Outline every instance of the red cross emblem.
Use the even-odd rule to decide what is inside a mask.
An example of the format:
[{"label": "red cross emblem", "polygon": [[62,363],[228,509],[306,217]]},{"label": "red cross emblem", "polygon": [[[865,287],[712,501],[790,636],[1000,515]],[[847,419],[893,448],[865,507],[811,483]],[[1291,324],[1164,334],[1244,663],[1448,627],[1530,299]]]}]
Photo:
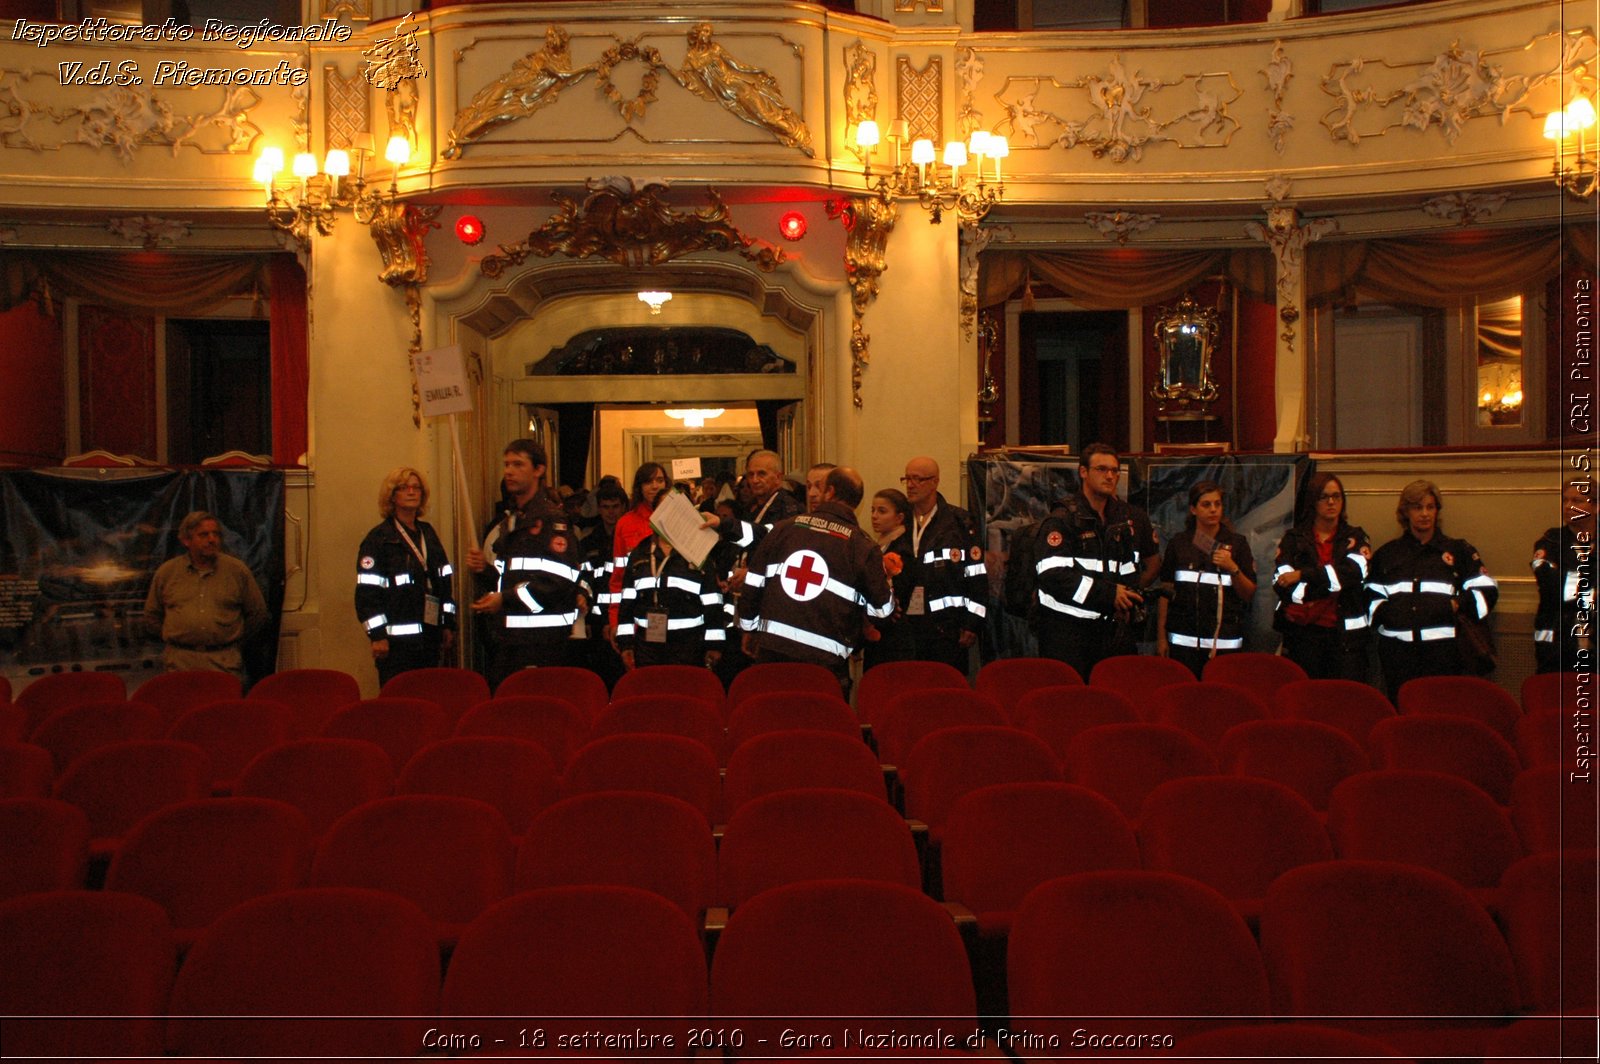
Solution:
[{"label": "red cross emblem", "polygon": [[797,601],[808,601],[820,595],[829,576],[827,565],[820,555],[810,550],[800,550],[790,555],[783,563],[780,570],[780,581],[785,592]]}]

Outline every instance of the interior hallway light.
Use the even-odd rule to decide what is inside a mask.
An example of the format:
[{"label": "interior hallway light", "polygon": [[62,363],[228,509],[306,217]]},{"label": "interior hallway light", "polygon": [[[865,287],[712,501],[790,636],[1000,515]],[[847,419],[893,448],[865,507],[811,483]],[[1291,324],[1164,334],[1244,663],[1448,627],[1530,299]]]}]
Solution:
[{"label": "interior hallway light", "polygon": [[[986,130],[974,130],[966,142],[949,141],[941,153],[931,139],[921,138],[911,141],[910,164],[902,166],[901,144],[909,135],[906,120],[896,120],[887,134],[896,151],[892,170],[873,179],[872,158],[883,134],[875,121],[865,119],[857,124],[854,143],[864,159],[864,176],[882,198],[913,197],[930,213],[930,222],[939,224],[945,211],[957,210],[963,218],[974,221],[982,219],[1003,196],[1002,160],[1009,156],[1009,143],[1005,137]],[[971,166],[973,173],[964,177],[962,169]]]},{"label": "interior hallway light", "polygon": [[706,421],[719,417],[726,411],[722,408],[690,408],[686,409],[668,409],[664,411],[666,416],[683,421],[686,427],[695,428],[702,428]]},{"label": "interior hallway light", "polygon": [[662,291],[639,291],[636,296],[640,301],[649,305],[652,315],[659,315],[664,304],[673,298],[672,292]]},{"label": "interior hallway light", "polygon": [[[1567,192],[1577,197],[1586,199],[1594,195],[1597,185],[1596,161],[1587,155],[1587,131],[1596,124],[1596,111],[1587,97],[1578,94],[1563,110],[1550,113],[1546,119],[1542,135],[1553,142],[1554,158],[1552,172],[1557,183]],[[1569,147],[1574,141],[1576,151]]]}]

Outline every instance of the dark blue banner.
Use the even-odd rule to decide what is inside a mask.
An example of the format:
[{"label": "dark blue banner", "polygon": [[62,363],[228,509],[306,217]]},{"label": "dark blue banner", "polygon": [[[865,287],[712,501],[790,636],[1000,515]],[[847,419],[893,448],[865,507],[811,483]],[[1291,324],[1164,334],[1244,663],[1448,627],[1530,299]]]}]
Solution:
[{"label": "dark blue banner", "polygon": [[161,669],[161,641],[144,623],[144,602],[151,578],[159,564],[183,551],[176,534],[184,514],[199,509],[215,514],[223,526],[223,549],[251,567],[266,599],[271,621],[243,650],[251,681],[274,670],[284,585],[284,474],[274,470],[93,469],[0,471],[0,668],[17,691],[39,676],[63,671],[113,671],[122,673],[130,690]]}]

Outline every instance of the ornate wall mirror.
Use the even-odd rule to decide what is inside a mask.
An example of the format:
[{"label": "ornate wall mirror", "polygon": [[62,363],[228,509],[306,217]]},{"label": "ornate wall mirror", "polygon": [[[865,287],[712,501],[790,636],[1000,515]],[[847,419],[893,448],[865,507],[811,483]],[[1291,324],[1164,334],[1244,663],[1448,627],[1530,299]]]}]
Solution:
[{"label": "ornate wall mirror", "polygon": [[1151,389],[1151,396],[1158,400],[1162,414],[1203,414],[1207,405],[1218,397],[1218,389],[1211,372],[1211,362],[1219,334],[1219,315],[1215,308],[1200,307],[1187,293],[1175,307],[1163,308],[1153,328],[1159,351],[1159,380]]}]

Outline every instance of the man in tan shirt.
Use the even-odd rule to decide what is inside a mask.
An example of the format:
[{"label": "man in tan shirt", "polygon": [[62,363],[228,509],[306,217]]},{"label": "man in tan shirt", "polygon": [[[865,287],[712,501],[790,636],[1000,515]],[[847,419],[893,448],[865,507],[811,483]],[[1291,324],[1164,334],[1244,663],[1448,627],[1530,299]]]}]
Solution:
[{"label": "man in tan shirt", "polygon": [[225,671],[244,677],[240,645],[267,621],[267,607],[251,570],[238,558],[222,553],[220,521],[207,511],[190,512],[180,524],[179,539],[188,552],[162,563],[152,580],[144,609],[148,623],[158,627],[165,646],[163,661],[168,672],[191,669]]}]

